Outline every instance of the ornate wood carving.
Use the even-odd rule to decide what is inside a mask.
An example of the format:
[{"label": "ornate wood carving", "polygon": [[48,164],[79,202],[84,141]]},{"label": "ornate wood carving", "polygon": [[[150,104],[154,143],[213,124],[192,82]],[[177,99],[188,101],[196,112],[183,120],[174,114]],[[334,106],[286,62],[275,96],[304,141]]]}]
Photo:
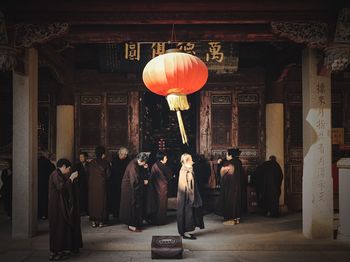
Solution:
[{"label": "ornate wood carving", "polygon": [[350,44],[348,45],[333,45],[329,47],[325,48],[325,54],[324,63],[328,69],[329,69],[334,72],[338,71],[342,71],[346,69],[350,63]]},{"label": "ornate wood carving", "polygon": [[211,112],[210,93],[207,91],[201,91],[199,95],[200,96],[199,113],[199,120],[201,124],[199,127],[199,141],[198,146],[199,152],[209,158],[211,146]]},{"label": "ornate wood carving", "polygon": [[44,25],[24,24],[17,24],[15,27],[15,47],[23,48],[24,47],[30,47],[34,44],[43,43],[55,38],[59,37],[68,33],[70,25],[67,23],[53,23]]},{"label": "ornate wood carving", "polygon": [[348,8],[343,8],[339,13],[336,29],[335,35],[334,42],[339,43],[346,43],[350,44],[350,9]]},{"label": "ornate wood carving", "polygon": [[82,95],[80,101],[81,99],[81,105],[101,105],[102,99],[102,97],[101,96],[89,95]]},{"label": "ornate wood carving", "polygon": [[107,101],[108,105],[127,105],[128,102],[127,95],[119,94],[121,95],[118,95],[108,96]]},{"label": "ornate wood carving", "polygon": [[258,104],[259,102],[259,95],[257,94],[241,94],[239,95],[238,96],[238,104]]},{"label": "ornate wood carving", "polygon": [[211,112],[212,132],[212,146],[213,148],[218,147],[230,147],[231,143],[232,131],[231,132],[232,126],[231,118],[232,114],[232,109],[230,106],[224,105],[213,105],[212,108]]},{"label": "ornate wood carving", "polygon": [[273,32],[278,35],[285,37],[295,42],[300,43],[306,43],[310,47],[324,48],[327,44],[328,30],[328,23],[316,23],[286,22],[271,22],[271,27]]},{"label": "ornate wood carving", "polygon": [[256,149],[244,149],[240,150],[242,151],[240,156],[244,158],[258,158],[259,156],[258,150]]},{"label": "ornate wood carving", "polygon": [[58,83],[62,84],[64,83],[64,74],[54,63],[50,61],[46,58],[42,56],[39,56],[39,67],[45,67],[49,69],[50,71],[54,76]]},{"label": "ornate wood carving", "polygon": [[0,11],[0,71],[3,71],[12,70],[16,64],[17,61],[16,56],[16,50],[13,48],[9,46],[7,31],[4,15]]},{"label": "ornate wood carving", "polygon": [[252,146],[256,147],[258,146],[259,124],[258,113],[259,115],[259,107],[255,106],[239,106],[238,110],[239,116],[238,126],[239,130],[238,133],[238,137],[239,145],[242,146]]},{"label": "ornate wood carving", "polygon": [[213,105],[231,105],[232,96],[230,95],[212,95],[211,100]]}]

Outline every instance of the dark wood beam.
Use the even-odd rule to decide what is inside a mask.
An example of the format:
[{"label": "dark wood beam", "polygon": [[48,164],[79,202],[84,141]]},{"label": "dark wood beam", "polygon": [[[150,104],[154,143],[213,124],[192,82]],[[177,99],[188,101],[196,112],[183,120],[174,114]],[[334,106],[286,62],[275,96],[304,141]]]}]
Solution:
[{"label": "dark wood beam", "polygon": [[7,20],[14,23],[68,22],[74,24],[221,24],[225,23],[232,24],[267,23],[271,21],[322,21],[324,22],[335,21],[338,9],[337,5],[326,0],[293,0],[277,1],[269,0],[261,2],[261,0],[230,1],[218,0],[214,1],[210,0],[202,1],[181,0],[177,1],[158,1],[154,0],[142,1],[99,1],[95,0],[85,1],[69,1],[65,0],[59,1],[25,1],[13,0],[8,3],[3,5],[3,11]]},{"label": "dark wood beam", "polygon": [[70,12],[47,12],[43,11],[38,13],[19,12],[9,15],[14,23],[39,23],[62,22],[67,22],[71,24],[159,24],[265,24],[274,21],[317,21],[328,22],[332,21],[329,11],[322,11],[318,12],[310,11],[290,12],[292,11],[271,12],[258,12],[254,11],[250,12],[230,12],[226,11],[220,12],[146,12]]},{"label": "dark wood beam", "polygon": [[[166,42],[171,40],[172,25],[152,26],[137,26],[133,25],[121,26],[72,26],[69,33],[65,38],[69,43],[115,43],[129,41],[152,42],[157,42],[161,41]],[[249,25],[231,26],[227,25],[223,26],[211,25],[204,26],[204,25],[186,25],[181,26],[175,26],[176,41],[206,41],[210,40],[225,41],[250,42],[279,41],[286,41],[284,39],[272,34],[269,25]]]}]

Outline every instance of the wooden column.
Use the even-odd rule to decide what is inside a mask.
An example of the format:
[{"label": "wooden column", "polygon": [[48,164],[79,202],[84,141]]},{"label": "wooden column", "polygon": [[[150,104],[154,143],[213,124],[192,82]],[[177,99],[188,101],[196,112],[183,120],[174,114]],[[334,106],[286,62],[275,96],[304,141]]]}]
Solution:
[{"label": "wooden column", "polygon": [[130,98],[129,107],[129,114],[128,121],[129,133],[128,131],[129,137],[129,149],[131,153],[131,154],[135,154],[139,153],[140,148],[140,144],[139,123],[139,92],[137,91],[133,91],[129,93],[129,100]]},{"label": "wooden column", "polygon": [[38,86],[38,53],[35,48],[25,49],[24,62],[24,72],[19,73],[14,70],[13,73],[13,174],[12,223],[12,237],[18,239],[27,239],[35,235],[37,228],[37,135],[37,123],[38,113],[37,108]]},{"label": "wooden column", "polygon": [[207,91],[201,91],[200,94],[199,116],[199,122],[200,124],[198,129],[199,135],[199,137],[197,145],[197,151],[204,155],[208,158],[211,154],[211,108],[210,93]]},{"label": "wooden column", "polygon": [[[266,109],[266,155],[265,159],[268,160],[269,156],[274,155],[276,156],[277,161],[280,165],[283,172],[284,177],[284,166],[285,162],[284,153],[284,115],[283,94],[283,86],[282,82],[272,82],[268,87]],[[281,207],[284,207],[285,203],[285,191],[284,189],[285,179],[283,179],[281,186],[281,193],[279,201]]]},{"label": "wooden column", "polygon": [[56,128],[56,160],[59,160],[61,158],[65,158],[70,161],[74,162],[75,159],[74,154],[74,140],[75,136],[74,131],[74,92],[75,88],[74,83],[74,69],[72,60],[71,56],[67,55],[64,62],[65,67],[64,70],[63,81],[63,85],[59,88],[57,96],[57,105]]}]

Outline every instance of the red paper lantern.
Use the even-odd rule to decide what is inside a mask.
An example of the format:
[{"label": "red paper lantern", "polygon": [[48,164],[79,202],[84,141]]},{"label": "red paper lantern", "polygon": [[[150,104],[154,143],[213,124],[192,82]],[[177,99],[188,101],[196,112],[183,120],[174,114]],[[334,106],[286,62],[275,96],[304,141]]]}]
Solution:
[{"label": "red paper lantern", "polygon": [[205,64],[197,57],[190,54],[179,52],[179,50],[170,49],[165,54],[157,56],[148,62],[143,71],[143,79],[144,83],[149,90],[156,94],[166,96],[171,111],[177,111],[177,114],[183,143],[187,143],[187,138],[181,116],[180,110],[188,110],[189,106],[186,95],[193,93],[201,89],[207,81],[208,75],[208,70]]}]

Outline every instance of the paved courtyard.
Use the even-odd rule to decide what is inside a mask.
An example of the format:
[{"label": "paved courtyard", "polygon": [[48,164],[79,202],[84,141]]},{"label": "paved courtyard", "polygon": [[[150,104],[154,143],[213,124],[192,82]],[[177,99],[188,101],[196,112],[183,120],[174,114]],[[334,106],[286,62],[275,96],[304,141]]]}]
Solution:
[{"label": "paved courtyard", "polygon": [[[212,213],[205,216],[205,230],[197,230],[197,240],[183,240],[184,250],[184,260],[189,261],[306,261],[329,261],[346,262],[350,261],[350,243],[338,240],[311,240],[304,238],[301,232],[301,213],[287,214],[279,218],[268,218],[252,214],[242,218],[242,223],[234,226],[223,225],[221,217]],[[102,228],[91,228],[87,217],[82,217],[82,226],[84,246],[80,255],[69,259],[75,261],[151,261],[150,247],[152,235],[177,235],[176,218],[176,212],[171,210],[168,214],[168,224],[163,226],[146,226],[143,232],[135,233],[128,231],[126,226],[112,220],[109,226]],[[48,261],[48,221],[40,221],[38,235],[29,240],[10,240],[11,221],[2,217],[0,227],[0,261]],[[335,219],[335,227],[337,222]]]}]

